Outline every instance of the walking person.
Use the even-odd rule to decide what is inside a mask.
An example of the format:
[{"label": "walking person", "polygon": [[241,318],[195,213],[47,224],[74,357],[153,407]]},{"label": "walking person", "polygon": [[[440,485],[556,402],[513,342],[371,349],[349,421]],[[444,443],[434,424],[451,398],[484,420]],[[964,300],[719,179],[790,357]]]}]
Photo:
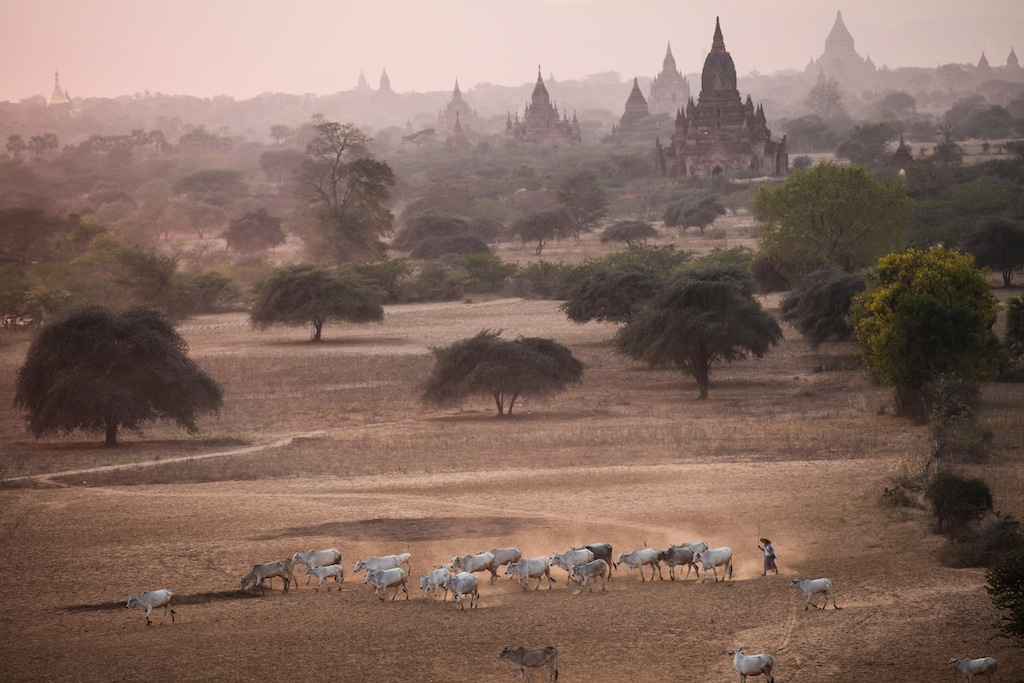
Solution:
[{"label": "walking person", "polygon": [[768,538],[761,538],[758,547],[764,554],[764,562],[762,576],[766,575],[768,571],[773,571],[777,576],[778,570],[776,563],[776,554],[771,542]]}]

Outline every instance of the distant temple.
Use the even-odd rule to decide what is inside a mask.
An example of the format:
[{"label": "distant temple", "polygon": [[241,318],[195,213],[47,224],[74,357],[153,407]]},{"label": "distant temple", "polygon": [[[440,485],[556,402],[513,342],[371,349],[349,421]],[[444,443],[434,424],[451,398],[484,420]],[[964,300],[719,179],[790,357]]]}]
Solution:
[{"label": "distant temple", "polygon": [[909,147],[904,141],[904,137],[901,133],[898,147],[891,160],[891,164],[901,169],[905,168],[908,165],[912,164],[914,160]]},{"label": "distant temple", "polygon": [[477,121],[477,114],[469,105],[463,97],[457,80],[456,80],[451,99],[444,110],[438,114],[438,127],[445,130],[450,130],[458,123],[462,126],[472,128]]},{"label": "distant temple", "polygon": [[625,104],[625,110],[619,122],[618,126],[613,126],[612,133],[628,133],[634,130],[638,121],[650,115],[648,104],[641,91],[638,83],[638,79],[634,78],[633,86],[629,96]]},{"label": "distant temple", "polygon": [[552,104],[538,66],[538,75],[536,84],[532,94],[531,102],[526,104],[522,121],[516,113],[515,121],[509,113],[506,124],[505,139],[509,142],[524,142],[557,146],[568,146],[581,144],[582,139],[579,124],[575,112],[571,121],[564,111],[560,118],[556,104]]},{"label": "distant temple", "polygon": [[701,89],[697,103],[690,97],[684,110],[680,109],[676,116],[675,131],[666,149],[656,140],[656,166],[660,173],[672,176],[707,176],[750,169],[774,176],[785,176],[788,172],[788,155],[785,136],[778,142],[772,140],[763,108],[759,105],[755,108],[749,94],[744,104],[738,91],[736,70],[732,57],[726,49],[720,24],[717,20],[711,52],[707,55],[702,74]]},{"label": "distant temple", "polygon": [[649,102],[650,112],[654,114],[663,113],[675,114],[687,101],[690,97],[690,86],[687,78],[678,70],[669,43],[664,60],[662,70],[652,81],[650,87],[650,98]]},{"label": "distant temple", "polygon": [[876,68],[870,57],[862,58],[855,50],[854,39],[843,22],[841,11],[837,11],[836,20],[825,42],[825,50],[817,60],[811,59],[805,70],[805,75],[817,77],[819,71],[823,71],[827,78],[834,80],[848,87],[862,85],[871,81],[875,76]]},{"label": "distant temple", "polygon": [[358,92],[363,92],[368,93],[373,91],[367,80],[362,70],[360,72],[359,78],[355,87],[354,90]]},{"label": "distant temple", "polygon": [[47,101],[47,107],[54,107],[66,109],[70,111],[72,103],[71,99],[66,88],[62,90],[59,78],[59,72],[55,71],[55,81],[53,90]]},{"label": "distant temple", "polygon": [[455,123],[446,138],[446,146],[453,149],[464,149],[469,147],[470,143],[461,124],[458,111],[456,113]]},{"label": "distant temple", "polygon": [[379,94],[395,94],[391,87],[390,79],[387,73],[386,68],[384,68],[381,75],[379,83]]}]

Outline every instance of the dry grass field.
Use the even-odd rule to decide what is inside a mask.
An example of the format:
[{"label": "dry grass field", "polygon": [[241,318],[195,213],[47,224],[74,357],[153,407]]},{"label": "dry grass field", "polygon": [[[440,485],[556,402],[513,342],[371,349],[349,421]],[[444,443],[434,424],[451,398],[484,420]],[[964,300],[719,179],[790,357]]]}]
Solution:
[{"label": "dry grass field", "polygon": [[[569,323],[553,301],[495,300],[389,307],[383,324],[325,327],[325,342],[311,345],[306,329],[253,332],[242,314],[198,317],[181,326],[195,360],[225,386],[225,404],[220,416],[203,420],[197,438],[158,423],[109,450],[89,435],[33,440],[11,406],[14,373],[24,357],[28,337],[0,341],[0,426],[5,437],[0,463],[0,643],[0,680],[195,680],[516,681],[515,672],[496,656],[504,646],[557,646],[562,681],[735,681],[727,649],[772,653],[778,681],[952,681],[948,658],[996,656],[1005,682],[1024,679],[1024,652],[993,636],[996,615],[985,593],[983,569],[949,569],[938,561],[946,541],[931,532],[926,512],[883,506],[879,495],[895,474],[919,465],[927,450],[923,427],[892,416],[888,394],[858,370],[818,371],[828,358],[852,356],[849,344],[813,350],[793,329],[770,357],[715,369],[709,401],[698,402],[692,378],[634,366],[612,353],[610,325]],[[418,596],[381,604],[350,569],[360,557],[407,551],[413,553],[413,580],[457,554],[516,544],[530,557],[604,540],[620,551],[699,539],[735,548],[736,574],[730,582],[642,581],[619,570],[604,593],[568,589],[561,569],[554,589],[524,592],[504,578],[483,586],[480,608],[461,612]],[[423,406],[417,390],[433,364],[429,350],[483,330],[554,338],[569,346],[588,368],[583,384],[545,403],[522,400],[512,418],[498,419],[485,396],[452,411]],[[1021,411],[1024,385],[993,385],[985,390],[985,422],[995,433],[995,456],[965,470],[990,482],[1000,510],[1024,517]],[[311,587],[256,596],[237,590],[251,564],[328,546],[342,549],[347,579],[340,591],[315,593]],[[128,594],[164,587],[176,592],[177,623],[145,628],[142,611],[123,609]],[[790,578],[832,577],[841,610],[807,611]],[[771,537],[779,554],[780,576],[760,577],[759,535]]]}]

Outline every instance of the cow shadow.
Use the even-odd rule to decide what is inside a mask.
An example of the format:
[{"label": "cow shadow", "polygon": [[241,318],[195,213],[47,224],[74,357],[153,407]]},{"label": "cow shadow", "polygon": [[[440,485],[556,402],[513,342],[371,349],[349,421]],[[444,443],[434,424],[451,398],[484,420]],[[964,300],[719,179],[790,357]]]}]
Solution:
[{"label": "cow shadow", "polygon": [[[259,594],[249,591],[243,591],[235,589],[185,594],[175,593],[173,597],[172,606],[206,604],[220,602],[226,602],[259,598]],[[124,609],[127,601],[127,595],[125,599],[114,602],[104,602],[64,606],[63,611],[70,613],[88,613]]]}]

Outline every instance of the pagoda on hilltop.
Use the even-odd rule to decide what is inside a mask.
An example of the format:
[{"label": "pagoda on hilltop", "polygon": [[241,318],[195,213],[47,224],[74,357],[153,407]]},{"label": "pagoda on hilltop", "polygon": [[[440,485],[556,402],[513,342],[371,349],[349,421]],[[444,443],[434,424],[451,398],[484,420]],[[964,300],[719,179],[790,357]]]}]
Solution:
[{"label": "pagoda on hilltop", "polygon": [[661,71],[651,82],[649,105],[650,113],[655,114],[662,113],[675,114],[687,101],[690,96],[690,86],[688,80],[677,68],[669,42]]},{"label": "pagoda on hilltop", "polygon": [[578,120],[575,111],[570,121],[565,111],[560,116],[556,105],[552,101],[542,78],[539,65],[537,80],[530,102],[525,105],[524,115],[521,121],[517,113],[514,121],[510,112],[507,118],[505,136],[506,141],[511,143],[520,142],[549,145],[561,147],[581,144],[582,139]]},{"label": "pagoda on hilltop", "polygon": [[46,104],[47,109],[55,113],[58,117],[72,114],[73,104],[68,91],[66,87],[62,89],[59,77],[59,72],[55,69],[55,79],[53,91],[47,99]]},{"label": "pagoda on hilltop", "polygon": [[701,89],[697,103],[690,97],[685,108],[678,111],[670,146],[664,148],[658,139],[655,144],[656,166],[662,174],[675,177],[710,176],[744,170],[754,170],[770,176],[785,176],[788,172],[788,155],[785,135],[780,142],[772,140],[762,105],[755,107],[750,96],[742,102],[737,86],[736,70],[732,57],[726,49],[720,24],[717,20],[711,51],[706,58],[702,72]]}]

